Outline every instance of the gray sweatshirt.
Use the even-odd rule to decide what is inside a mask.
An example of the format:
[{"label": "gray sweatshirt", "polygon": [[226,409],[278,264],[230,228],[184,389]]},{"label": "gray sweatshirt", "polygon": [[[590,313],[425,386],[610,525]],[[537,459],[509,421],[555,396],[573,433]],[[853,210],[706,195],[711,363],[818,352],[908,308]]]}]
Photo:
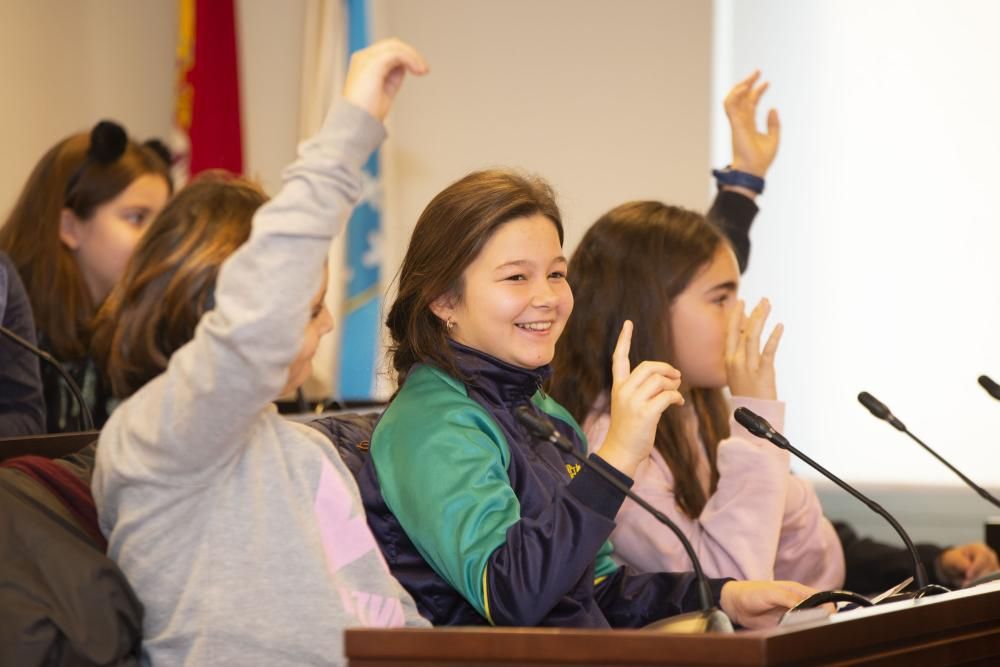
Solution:
[{"label": "gray sweatshirt", "polygon": [[355,482],[328,440],[314,429],[279,418],[271,403],[284,386],[310,316],[309,303],[320,287],[331,239],[339,231],[361,193],[361,165],[384,137],[383,125],[359,108],[343,102],[330,114],[318,136],[300,147],[300,159],[285,171],[283,190],[256,214],[250,239],[223,264],[218,280],[214,308],[203,317],[192,340],[172,355],[167,370],[121,404],[101,431],[93,486],[101,527],[109,542],[109,556],[119,564],[145,606],[143,663],[165,665],[342,665],[344,627],[426,625],[409,596],[392,577],[368,528]]}]

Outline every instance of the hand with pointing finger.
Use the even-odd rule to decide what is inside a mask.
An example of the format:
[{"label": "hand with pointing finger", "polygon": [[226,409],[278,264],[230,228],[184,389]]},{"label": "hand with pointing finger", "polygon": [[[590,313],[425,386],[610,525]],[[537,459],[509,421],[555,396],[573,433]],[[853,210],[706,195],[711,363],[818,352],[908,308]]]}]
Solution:
[{"label": "hand with pointing finger", "polygon": [[612,357],[611,421],[608,434],[597,454],[607,462],[629,477],[634,476],[636,467],[649,456],[653,445],[656,428],[662,414],[669,406],[683,404],[684,400],[679,390],[681,380],[679,371],[664,362],[644,361],[631,370],[629,358],[633,325],[631,321],[625,320]]}]

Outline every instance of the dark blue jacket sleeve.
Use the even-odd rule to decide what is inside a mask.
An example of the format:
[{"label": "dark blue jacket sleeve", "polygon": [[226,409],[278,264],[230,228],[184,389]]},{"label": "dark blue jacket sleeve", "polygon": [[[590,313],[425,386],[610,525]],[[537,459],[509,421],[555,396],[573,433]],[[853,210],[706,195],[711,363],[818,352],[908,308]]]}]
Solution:
[{"label": "dark blue jacket sleeve", "polygon": [[[36,356],[5,337],[0,336],[0,437],[27,435],[43,433],[45,429],[45,410],[39,366],[40,361]],[[5,254],[0,253],[0,324],[19,336],[34,344],[36,340],[35,330],[31,308],[26,292],[14,265]]]},{"label": "dark blue jacket sleeve", "polygon": [[742,194],[730,191],[720,190],[706,217],[724,233],[729,240],[736,255],[741,273],[746,271],[750,254],[750,247],[749,230],[759,210],[755,202]]},{"label": "dark blue jacket sleeve", "polygon": [[[676,573],[664,572],[639,574],[626,567],[620,567],[617,571],[602,582],[595,590],[598,603],[612,627],[640,628],[663,618],[700,609],[697,581],[693,572]],[[716,607],[720,606],[721,589],[730,579],[708,579],[713,603]]]},{"label": "dark blue jacket sleeve", "polygon": [[[567,486],[555,489],[553,501],[539,517],[522,518],[508,528],[505,542],[496,549],[489,558],[485,572],[488,619],[496,625],[537,626],[560,600],[581,586],[587,591],[594,585],[594,581],[581,581],[585,577],[593,578],[593,566],[598,553],[614,528],[614,518],[625,498],[624,494],[591,469],[584,467]],[[595,455],[589,459],[630,487],[633,481]]]}]

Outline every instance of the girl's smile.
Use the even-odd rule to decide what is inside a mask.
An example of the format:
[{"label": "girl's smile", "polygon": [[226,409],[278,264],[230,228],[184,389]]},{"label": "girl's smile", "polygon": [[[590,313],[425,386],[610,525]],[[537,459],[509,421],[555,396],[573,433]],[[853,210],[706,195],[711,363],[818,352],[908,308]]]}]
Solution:
[{"label": "girl's smile", "polygon": [[451,324],[451,336],[459,343],[482,351],[510,364],[524,368],[535,368],[550,363],[555,353],[555,345],[564,328],[573,306],[573,297],[566,279],[567,261],[563,255],[556,226],[548,217],[537,215],[512,219],[498,227],[476,258],[463,272],[461,295],[446,295],[436,300],[432,308],[438,317]]}]

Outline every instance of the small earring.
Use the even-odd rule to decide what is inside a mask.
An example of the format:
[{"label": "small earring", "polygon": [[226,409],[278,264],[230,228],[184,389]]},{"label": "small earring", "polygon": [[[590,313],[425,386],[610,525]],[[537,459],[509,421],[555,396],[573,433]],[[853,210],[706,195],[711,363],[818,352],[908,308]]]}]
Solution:
[{"label": "small earring", "polygon": [[446,322],[446,328],[448,332],[452,331],[456,325],[456,323],[450,316]]}]

